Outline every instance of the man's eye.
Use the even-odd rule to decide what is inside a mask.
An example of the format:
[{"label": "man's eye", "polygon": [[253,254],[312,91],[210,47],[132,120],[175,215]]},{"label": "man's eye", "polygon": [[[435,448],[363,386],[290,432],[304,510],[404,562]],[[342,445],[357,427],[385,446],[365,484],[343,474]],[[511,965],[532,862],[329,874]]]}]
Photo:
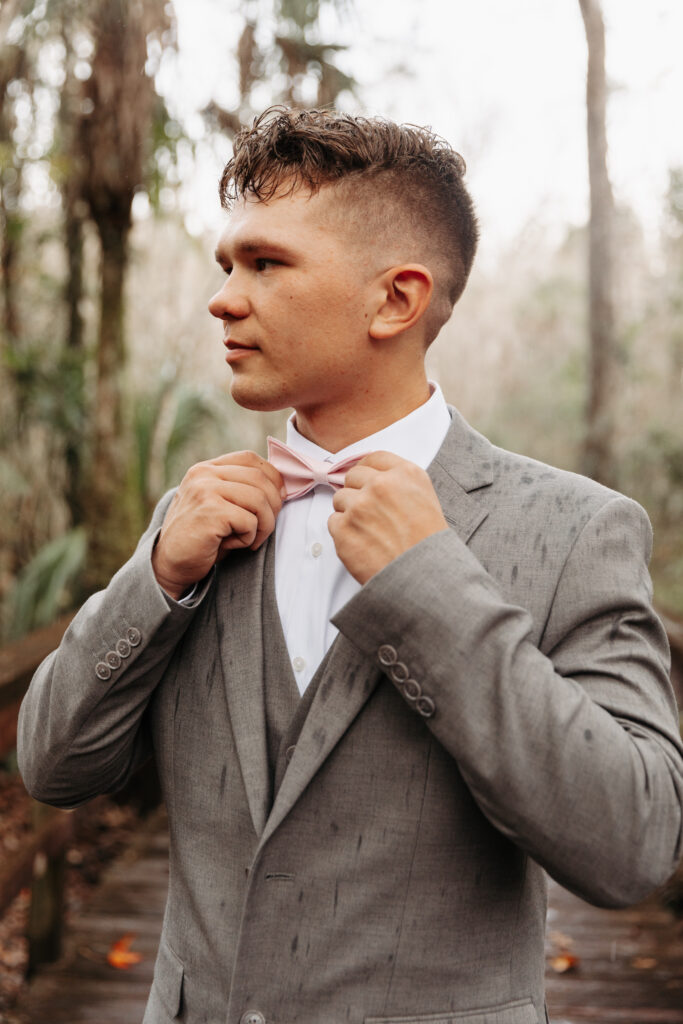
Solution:
[{"label": "man's eye", "polygon": [[272,259],[264,258],[255,258],[254,265],[256,270],[261,271],[265,270],[276,263],[276,261]]}]

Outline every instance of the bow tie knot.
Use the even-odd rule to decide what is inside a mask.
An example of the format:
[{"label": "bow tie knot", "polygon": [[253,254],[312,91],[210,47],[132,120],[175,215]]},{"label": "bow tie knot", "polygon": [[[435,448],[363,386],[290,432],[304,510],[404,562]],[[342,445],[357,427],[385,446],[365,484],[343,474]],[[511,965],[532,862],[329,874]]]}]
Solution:
[{"label": "bow tie knot", "polygon": [[336,490],[344,486],[345,473],[362,458],[364,454],[351,456],[332,464],[301,454],[287,445],[271,437],[268,437],[268,461],[281,473],[287,494],[285,500],[301,497],[320,484],[328,485]]}]

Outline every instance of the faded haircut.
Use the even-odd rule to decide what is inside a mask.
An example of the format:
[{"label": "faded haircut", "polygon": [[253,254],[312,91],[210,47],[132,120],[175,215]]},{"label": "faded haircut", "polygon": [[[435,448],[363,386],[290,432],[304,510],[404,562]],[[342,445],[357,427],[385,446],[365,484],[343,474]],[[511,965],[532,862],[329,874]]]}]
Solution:
[{"label": "faded haircut", "polygon": [[426,321],[427,343],[431,342],[450,315],[465,286],[474,258],[479,233],[473,203],[464,182],[465,161],[448,143],[424,126],[400,125],[384,118],[355,116],[328,110],[299,110],[273,106],[255,119],[251,128],[243,128],[234,139],[234,155],[225,167],[218,186],[222,206],[228,210],[239,197],[252,196],[263,202],[303,187],[315,193],[323,186],[334,185],[342,201],[345,219],[367,239],[395,240],[399,249],[407,242],[411,259],[420,259],[434,276],[435,290]]}]

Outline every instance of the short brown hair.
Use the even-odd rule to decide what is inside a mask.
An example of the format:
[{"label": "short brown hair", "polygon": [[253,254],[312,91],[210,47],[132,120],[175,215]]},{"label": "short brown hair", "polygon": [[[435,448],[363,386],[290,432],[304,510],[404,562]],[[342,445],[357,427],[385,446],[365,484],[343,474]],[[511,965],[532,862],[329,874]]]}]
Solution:
[{"label": "short brown hair", "polygon": [[273,106],[255,119],[252,128],[243,128],[234,139],[234,155],[224,168],[219,187],[221,203],[227,210],[238,197],[251,194],[263,202],[303,186],[314,192],[326,184],[342,187],[347,210],[360,204],[363,224],[371,227],[373,235],[407,234],[427,258],[436,283],[427,341],[433,340],[465,287],[477,247],[478,227],[473,204],[464,182],[465,160],[429,128],[397,124],[384,118],[355,116],[328,110],[299,110]]}]

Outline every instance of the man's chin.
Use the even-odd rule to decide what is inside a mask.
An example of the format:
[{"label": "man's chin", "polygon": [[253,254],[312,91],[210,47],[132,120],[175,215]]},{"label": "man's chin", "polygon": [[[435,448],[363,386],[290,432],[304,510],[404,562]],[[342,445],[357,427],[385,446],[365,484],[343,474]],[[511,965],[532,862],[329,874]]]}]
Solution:
[{"label": "man's chin", "polygon": [[236,403],[246,409],[263,412],[283,410],[290,407],[291,403],[283,390],[269,389],[261,383],[249,382],[243,378],[233,375],[230,387],[231,396]]}]

